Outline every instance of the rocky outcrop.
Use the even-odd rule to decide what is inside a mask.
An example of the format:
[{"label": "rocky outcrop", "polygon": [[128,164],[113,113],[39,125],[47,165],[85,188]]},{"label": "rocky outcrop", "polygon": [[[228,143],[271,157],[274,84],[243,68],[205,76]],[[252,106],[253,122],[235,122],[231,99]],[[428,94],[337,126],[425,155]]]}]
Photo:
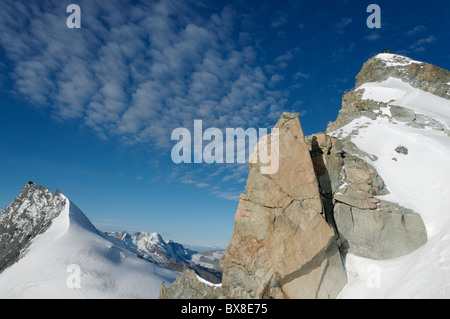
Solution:
[{"label": "rocky outcrop", "polygon": [[390,110],[392,115],[392,119],[407,123],[412,126],[422,128],[426,126],[435,129],[443,131],[450,136],[450,134],[444,125],[435,120],[402,107],[372,100],[363,100],[364,89],[359,88],[364,84],[371,82],[383,82],[391,77],[399,79],[415,88],[420,89],[446,99],[450,99],[450,71],[438,67],[431,64],[415,61],[403,56],[390,53],[380,53],[368,60],[363,66],[360,72],[356,77],[355,89],[345,93],[342,99],[342,107],[335,122],[329,122],[326,132],[328,133],[337,130],[357,118],[364,116],[373,119],[383,115],[379,108],[390,106]]},{"label": "rocky outcrop", "polygon": [[162,299],[217,299],[219,296],[221,290],[221,286],[212,284],[206,281],[201,279],[197,276],[193,270],[187,269],[182,272],[182,273],[171,286],[167,288],[164,282],[162,283],[159,298]]},{"label": "rocky outcrop", "polygon": [[355,145],[348,140],[340,140],[320,132],[307,138],[310,148],[314,166],[318,179],[328,222],[333,225],[337,235],[340,249],[343,255],[350,253],[360,256],[379,260],[398,257],[410,253],[427,242],[427,234],[425,226],[420,215],[397,204],[379,199],[375,196],[389,194],[383,180],[372,166],[362,159],[370,156],[357,149]]},{"label": "rocky outcrop", "polygon": [[420,215],[397,204],[384,201],[380,201],[377,208],[373,209],[363,209],[337,201],[334,212],[334,216],[339,233],[341,246],[341,250],[345,253],[351,253],[358,256],[379,260],[395,258],[405,255],[415,250],[423,245],[427,242],[427,235],[425,226]]},{"label": "rocky outcrop", "polygon": [[[450,98],[450,72],[429,64],[415,61],[408,58],[390,53],[383,53],[375,56],[366,62],[356,78],[356,89],[344,94],[341,110],[336,121],[329,124],[326,132],[334,137],[318,133],[310,138],[311,152],[319,178],[322,195],[328,200],[327,215],[332,218],[339,237],[340,248],[344,254],[348,252],[361,256],[376,259],[395,258],[411,252],[427,242],[427,232],[420,215],[397,204],[381,200],[376,197],[388,193],[383,181],[368,161],[377,161],[376,156],[362,152],[351,141],[364,125],[355,128],[344,136],[339,129],[357,118],[366,117],[368,121],[383,117],[392,122],[396,121],[415,128],[431,128],[449,134],[446,126],[426,116],[395,104],[393,100],[386,103],[363,98],[365,88],[359,88],[367,82],[382,82],[392,77],[400,80],[410,85],[446,99]],[[400,145],[394,150],[402,156],[408,155],[408,149]],[[321,140],[322,145],[331,145],[327,148],[314,146],[314,139]],[[327,164],[327,171],[323,173],[322,163],[335,163],[334,167]],[[334,172],[329,182],[325,182],[330,172]],[[382,112],[380,108],[385,108],[389,113]],[[335,186],[330,189],[330,182]],[[324,178],[321,174],[327,174]]]},{"label": "rocky outcrop", "polygon": [[45,232],[50,226],[54,218],[58,216],[64,208],[66,204],[65,198],[57,190],[54,194],[48,189],[29,182],[22,190],[16,198],[5,210],[0,213],[0,272],[12,265],[21,257],[21,255],[36,236]]},{"label": "rocky outcrop", "polygon": [[431,93],[446,99],[450,99],[450,86],[448,85],[450,77],[450,71],[441,68],[431,64],[415,61],[407,57],[390,53],[381,53],[368,60],[363,66],[356,78],[356,82],[355,87],[357,88],[365,83],[372,82],[380,82],[392,77],[400,79],[414,87]]},{"label": "rocky outcrop", "polygon": [[324,217],[318,184],[309,151],[298,118],[298,114],[284,113],[274,128],[279,128],[279,146],[277,154],[280,167],[276,173],[269,175],[261,174],[261,163],[250,164],[250,172],[246,187],[246,194],[241,196],[235,219],[235,227],[233,237],[222,258],[223,279],[221,296],[227,298],[335,298],[346,283],[346,276],[333,230]]},{"label": "rocky outcrop", "polygon": [[[255,161],[256,151],[249,159],[250,171],[246,186],[246,193],[241,195],[235,218],[235,226],[233,236],[221,260],[223,275],[219,298],[335,298],[347,282],[342,260],[349,253],[377,260],[395,258],[410,253],[427,242],[427,231],[420,215],[408,209],[382,199],[390,191],[372,164],[378,160],[377,156],[364,152],[351,141],[367,123],[352,127],[352,132],[338,129],[358,118],[365,117],[372,121],[382,116],[418,128],[429,127],[450,134],[442,123],[395,104],[363,99],[365,91],[358,87],[369,82],[381,82],[391,77],[399,79],[415,87],[448,99],[450,95],[450,72],[427,64],[389,53],[383,53],[372,58],[364,66],[356,78],[356,89],[344,94],[342,108],[336,121],[329,124],[326,132],[304,137],[297,114],[284,113],[275,126],[280,135],[272,134],[260,140],[258,145],[268,147],[277,144],[271,155],[270,163],[277,162],[278,171],[267,173],[261,161]],[[408,156],[408,149],[400,144],[395,150],[401,156]],[[206,295],[188,287],[195,292],[184,295]]]}]

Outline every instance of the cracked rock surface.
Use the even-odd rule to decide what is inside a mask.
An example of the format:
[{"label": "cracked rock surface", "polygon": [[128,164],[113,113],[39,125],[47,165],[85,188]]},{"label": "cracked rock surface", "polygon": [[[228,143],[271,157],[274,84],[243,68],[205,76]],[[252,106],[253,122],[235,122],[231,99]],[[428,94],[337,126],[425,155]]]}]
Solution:
[{"label": "cracked rock surface", "polygon": [[335,298],[347,282],[346,276],[333,229],[327,222],[323,214],[323,208],[317,180],[310,155],[297,114],[284,113],[275,127],[279,129],[279,170],[271,175],[261,174],[261,163],[250,164],[250,172],[246,187],[246,194],[242,195],[236,215],[234,235],[222,258],[223,280],[222,296],[228,298]]}]

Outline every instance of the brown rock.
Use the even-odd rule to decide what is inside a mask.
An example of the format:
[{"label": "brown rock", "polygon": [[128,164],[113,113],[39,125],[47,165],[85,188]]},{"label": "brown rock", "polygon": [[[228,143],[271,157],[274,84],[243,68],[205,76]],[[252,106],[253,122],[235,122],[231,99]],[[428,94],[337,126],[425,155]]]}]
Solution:
[{"label": "brown rock", "polygon": [[200,280],[193,270],[185,269],[182,273],[170,287],[166,287],[164,282],[162,282],[161,286],[159,299],[217,299],[219,295],[221,289],[220,285],[214,285]]},{"label": "brown rock", "polygon": [[366,209],[373,210],[377,209],[377,204],[381,201],[377,199],[372,197],[371,197],[366,193],[361,193],[361,196],[352,196],[348,195],[336,194],[334,195],[334,199],[339,202],[347,204],[350,206],[362,209]]},{"label": "brown rock", "polygon": [[[222,298],[335,298],[346,283],[346,277],[332,228],[327,223],[322,215],[322,205],[317,181],[309,151],[298,118],[298,114],[284,113],[274,128],[279,128],[279,147],[274,160],[278,160],[278,170],[272,174],[261,174],[261,162],[256,161],[250,164],[251,169],[246,187],[247,194],[241,197],[235,220],[235,227],[233,237],[222,258],[223,280]],[[270,145],[276,140],[270,138],[262,142]]]}]

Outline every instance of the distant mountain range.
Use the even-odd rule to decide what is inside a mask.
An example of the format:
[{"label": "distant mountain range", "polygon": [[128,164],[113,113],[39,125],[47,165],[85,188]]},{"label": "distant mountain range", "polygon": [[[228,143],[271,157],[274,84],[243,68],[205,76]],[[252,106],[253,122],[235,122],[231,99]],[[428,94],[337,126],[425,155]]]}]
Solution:
[{"label": "distant mountain range", "polygon": [[219,265],[220,260],[224,250],[222,249],[209,250],[200,252],[188,249],[181,244],[170,241],[167,244],[159,233],[151,233],[139,232],[132,234],[125,232],[115,232],[106,234],[111,237],[117,239],[124,243],[128,249],[135,252],[139,257],[157,264],[165,265],[174,270],[181,271],[187,268],[193,269],[200,276],[213,283],[221,283],[221,271]]}]

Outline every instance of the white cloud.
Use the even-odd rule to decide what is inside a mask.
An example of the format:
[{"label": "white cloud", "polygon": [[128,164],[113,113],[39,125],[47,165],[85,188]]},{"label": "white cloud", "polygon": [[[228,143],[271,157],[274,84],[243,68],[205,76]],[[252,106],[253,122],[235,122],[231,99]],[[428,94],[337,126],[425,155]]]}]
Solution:
[{"label": "white cloud", "polygon": [[343,17],[338,23],[334,24],[334,30],[335,28],[337,32],[341,34],[343,33],[343,29],[344,29],[353,22],[353,19],[349,18],[347,18]]},{"label": "white cloud", "polygon": [[378,32],[374,31],[368,35],[367,35],[363,38],[369,41],[374,41],[380,39],[380,34]]},{"label": "white cloud", "polygon": [[288,18],[286,14],[281,12],[277,12],[275,15],[275,19],[271,22],[270,26],[273,28],[277,28],[282,26],[287,23],[288,19]]},{"label": "white cloud", "polygon": [[[7,1],[0,12],[0,42],[13,65],[14,71],[11,78],[17,91],[33,105],[52,108],[54,117],[64,120],[76,119],[94,130],[103,138],[115,137],[126,143],[149,143],[159,147],[171,146],[170,133],[176,127],[193,125],[193,119],[202,119],[206,125],[222,128],[242,124],[247,126],[270,125],[275,113],[279,116],[285,101],[283,93],[273,89],[273,85],[282,78],[278,75],[266,72],[255,65],[257,54],[248,36],[245,44],[234,38],[234,25],[238,15],[226,6],[221,12],[203,17],[184,1],[137,2],[134,6],[130,6],[128,1],[109,0],[106,6],[104,1],[78,1],[82,11],[82,29],[67,29],[65,22],[66,17],[64,3],[54,0],[48,0],[41,3],[31,3],[23,4],[17,1]],[[275,60],[279,68],[286,67],[293,54],[289,53]],[[242,121],[242,114],[249,116]]]},{"label": "white cloud", "polygon": [[332,62],[336,62],[345,58],[345,56],[353,52],[355,47],[355,43],[350,43],[347,47],[343,47],[336,50],[337,51],[332,52]]},{"label": "white cloud", "polygon": [[410,47],[410,49],[416,52],[422,52],[426,50],[425,45],[433,43],[438,39],[433,35],[431,35],[425,38],[422,38],[413,43]]},{"label": "white cloud", "polygon": [[409,36],[411,36],[428,31],[428,30],[425,26],[421,25],[419,26],[417,26],[410,30],[406,33]]},{"label": "white cloud", "polygon": [[308,79],[310,78],[310,74],[304,73],[299,71],[297,72],[293,75],[294,79],[300,79],[300,78],[304,79]]},{"label": "white cloud", "polygon": [[[188,3],[182,0],[136,1],[116,0],[100,1],[78,0],[82,14],[82,29],[70,29],[66,27],[66,3],[56,0],[23,3],[19,1],[3,0],[0,12],[0,43],[8,58],[8,67],[13,70],[10,79],[15,90],[32,105],[49,108],[53,117],[62,121],[77,121],[95,131],[101,139],[118,140],[125,144],[141,143],[153,147],[154,153],[165,152],[175,144],[170,139],[172,130],[181,126],[192,130],[194,119],[202,119],[204,127],[230,128],[273,127],[287,103],[287,92],[275,88],[284,79],[280,74],[293,60],[296,48],[266,63],[264,68],[257,66],[261,61],[261,50],[249,32],[236,32],[235,26],[239,21],[238,13],[226,6],[221,11],[205,16],[191,6],[208,6],[207,2]],[[243,185],[248,173],[248,164],[235,165],[217,165],[196,171],[196,175],[185,174],[193,169],[168,171],[168,179],[203,189],[216,197],[237,200],[240,193],[228,185]],[[274,20],[273,28],[288,22],[281,15]],[[136,181],[142,180],[142,176],[135,176]]]}]

